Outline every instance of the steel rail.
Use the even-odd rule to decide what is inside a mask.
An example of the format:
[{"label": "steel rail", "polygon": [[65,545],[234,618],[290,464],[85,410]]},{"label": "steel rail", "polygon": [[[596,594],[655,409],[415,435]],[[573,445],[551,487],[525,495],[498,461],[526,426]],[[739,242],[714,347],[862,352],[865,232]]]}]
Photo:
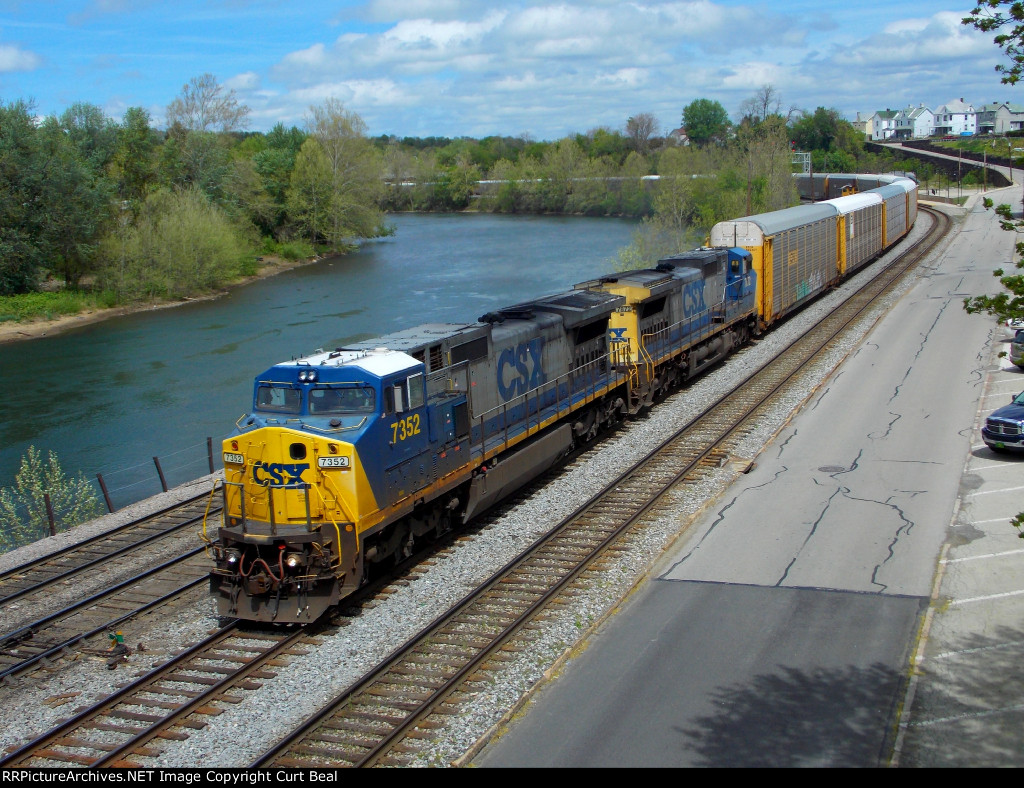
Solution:
[{"label": "steel rail", "polygon": [[[30,638],[37,637],[44,628],[62,619],[68,618],[149,578],[176,567],[188,559],[204,551],[203,546],[169,560],[140,574],[86,598],[76,603],[3,636],[0,640],[0,654],[7,653]],[[165,603],[207,580],[209,572],[204,572],[201,577],[188,581],[166,593],[147,602],[124,614],[108,620],[92,629],[80,632],[48,647],[43,651],[0,670],[0,680],[23,672],[39,662],[56,655],[77,643],[109,630],[138,615]]]},{"label": "steel rail", "polygon": [[[38,572],[45,566],[73,557],[76,553],[85,554],[88,548],[102,547],[104,543],[116,544],[119,538],[133,530],[142,530],[149,524],[156,524],[161,519],[172,515],[176,512],[187,509],[198,502],[209,497],[208,493],[138,519],[114,530],[69,547],[11,570],[0,575],[0,583],[10,583],[29,573]],[[195,524],[204,515],[196,515],[162,530],[79,563],[74,564],[66,569],[4,596],[0,596],[0,606],[37,592],[55,583],[147,546]],[[220,511],[221,506],[210,508],[211,512]]]}]

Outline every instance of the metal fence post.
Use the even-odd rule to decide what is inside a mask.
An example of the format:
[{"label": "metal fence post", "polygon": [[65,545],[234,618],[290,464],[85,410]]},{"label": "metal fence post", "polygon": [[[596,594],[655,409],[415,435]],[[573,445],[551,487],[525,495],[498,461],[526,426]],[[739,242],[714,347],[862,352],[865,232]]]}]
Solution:
[{"label": "metal fence post", "polygon": [[55,536],[56,534],[55,518],[51,500],[48,493],[44,493],[44,499],[49,525],[49,530],[50,536]]},{"label": "metal fence post", "polygon": [[154,456],[153,459],[155,465],[161,482],[162,487],[164,492],[168,492],[168,487],[162,470],[159,462],[158,458]]},{"label": "metal fence post", "polygon": [[113,513],[115,510],[111,501],[107,488],[103,479],[102,474],[97,473],[97,478],[105,500],[109,512]]}]

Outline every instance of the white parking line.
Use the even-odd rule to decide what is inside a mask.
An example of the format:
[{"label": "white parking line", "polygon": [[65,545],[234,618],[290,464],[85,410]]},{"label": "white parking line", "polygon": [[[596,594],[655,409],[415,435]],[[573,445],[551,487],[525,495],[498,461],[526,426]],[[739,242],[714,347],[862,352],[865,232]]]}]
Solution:
[{"label": "white parking line", "polygon": [[1020,550],[1005,551],[996,553],[974,556],[945,560],[941,563],[951,564],[969,561],[1000,557],[1024,553],[1024,549],[1018,549]]},{"label": "white parking line", "polygon": [[1009,648],[1015,648],[1019,646],[1024,645],[1024,641],[1008,641],[1008,642],[967,649],[949,651],[934,655],[930,658],[933,660],[945,659],[965,655]]},{"label": "white parking line", "polygon": [[1013,519],[1017,513],[999,518],[983,520],[976,520],[961,524],[953,524],[953,527],[957,527],[981,525],[1003,522],[1008,522]]},{"label": "white parking line", "polygon": [[1018,465],[1018,463],[1010,462],[1000,462],[987,465],[973,465],[969,468],[973,471],[983,471],[991,469],[997,469],[1007,467],[1012,467]]},{"label": "white parking line", "polygon": [[1002,387],[992,387],[983,394],[981,399],[990,399],[994,397],[1004,399],[1009,402],[1021,392],[1022,381],[1016,380],[1014,381],[1006,381],[1002,382]]},{"label": "white parking line", "polygon": [[990,595],[951,601],[949,606],[956,606],[1010,597],[1024,595],[1024,590],[1008,592],[998,594]]},{"label": "white parking line", "polygon": [[910,723],[910,727],[923,727],[973,719],[977,719],[994,715],[1013,713],[1024,709],[1024,705],[1016,705],[1003,708],[970,713],[928,720],[918,721]]},{"label": "white parking line", "polygon": [[969,493],[965,497],[971,496],[970,497],[1015,491],[1024,490],[1024,486],[1016,486],[1018,487],[1003,488],[995,490],[981,491]]}]

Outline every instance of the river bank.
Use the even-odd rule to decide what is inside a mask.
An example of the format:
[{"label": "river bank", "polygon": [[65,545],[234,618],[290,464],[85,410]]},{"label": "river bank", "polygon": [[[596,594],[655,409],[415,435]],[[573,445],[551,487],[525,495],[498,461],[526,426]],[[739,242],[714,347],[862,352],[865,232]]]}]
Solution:
[{"label": "river bank", "polygon": [[43,318],[20,322],[8,321],[0,323],[0,345],[8,343],[56,335],[68,330],[124,315],[170,308],[198,301],[211,300],[221,297],[231,290],[301,266],[309,265],[322,259],[317,257],[293,261],[269,256],[263,259],[256,274],[240,278],[209,294],[183,299],[145,301],[122,306],[98,309],[87,309],[73,315],[64,315],[49,319]]}]

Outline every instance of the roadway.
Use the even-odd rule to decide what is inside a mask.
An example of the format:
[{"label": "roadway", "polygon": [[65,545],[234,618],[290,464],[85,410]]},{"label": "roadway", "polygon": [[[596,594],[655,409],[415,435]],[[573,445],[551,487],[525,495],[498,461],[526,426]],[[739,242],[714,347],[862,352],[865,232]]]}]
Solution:
[{"label": "roadway", "polygon": [[[918,281],[757,459],[755,469],[737,482],[658,563],[649,579],[471,763],[482,767],[1024,766],[1024,751],[1017,739],[1024,717],[1024,597],[1023,546],[1008,520],[1018,512],[1024,459],[997,457],[980,442],[980,420],[1024,387],[1024,375],[999,357],[1007,334],[988,317],[963,312],[964,296],[994,291],[992,270],[1013,258],[1014,233],[1005,232],[977,194],[968,204],[954,240],[921,267]],[[1020,187],[988,193],[994,201],[1020,204]]]}]

